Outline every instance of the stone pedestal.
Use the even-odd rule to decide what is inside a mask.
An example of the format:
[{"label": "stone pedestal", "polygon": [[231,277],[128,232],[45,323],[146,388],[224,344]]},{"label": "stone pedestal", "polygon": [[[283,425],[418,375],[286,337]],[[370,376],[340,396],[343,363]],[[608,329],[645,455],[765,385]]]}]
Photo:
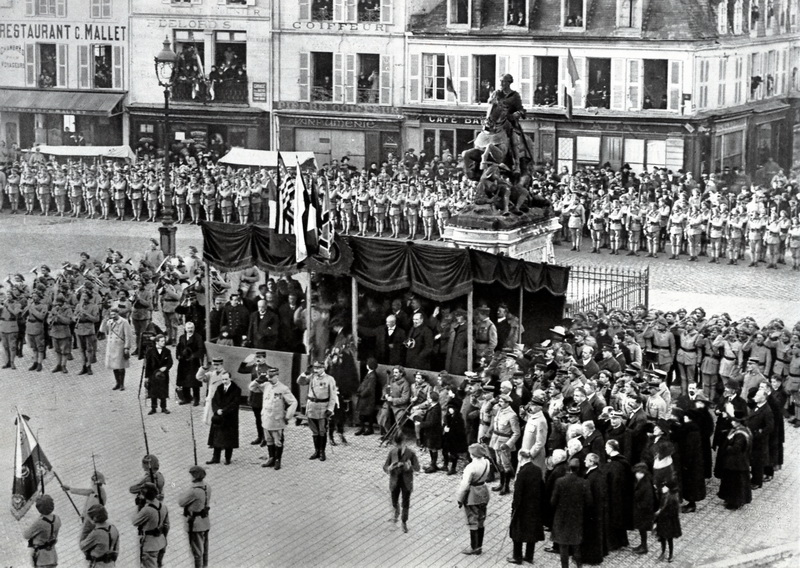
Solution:
[{"label": "stone pedestal", "polygon": [[457,224],[448,225],[445,229],[444,240],[448,245],[461,248],[468,247],[496,254],[502,254],[510,257],[535,262],[554,263],[553,234],[561,228],[557,218],[553,217],[506,229],[483,229],[468,227]]}]

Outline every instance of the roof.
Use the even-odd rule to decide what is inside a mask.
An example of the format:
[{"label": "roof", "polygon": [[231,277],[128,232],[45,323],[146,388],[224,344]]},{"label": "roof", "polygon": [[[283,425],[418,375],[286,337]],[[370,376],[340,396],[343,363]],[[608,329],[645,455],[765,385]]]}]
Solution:
[{"label": "roof", "polygon": [[90,91],[71,91],[56,89],[23,89],[1,88],[0,93],[0,111],[49,113],[62,114],[111,116],[122,110],[116,108],[124,97],[125,93],[106,93]]},{"label": "roof", "polygon": [[[591,38],[622,37],[629,39],[637,37],[629,34],[620,34],[616,27],[617,0],[587,0],[586,30],[582,32],[564,32],[561,27],[561,0],[530,0],[529,28],[506,26],[504,1],[483,2],[483,14],[478,14],[477,3],[473,0],[472,28],[466,31],[447,29],[447,0],[442,0],[430,12],[412,15],[409,28],[412,34],[445,34],[478,36],[487,35],[522,36],[529,37],[556,36],[560,38]],[[650,40],[699,40],[717,37],[714,15],[708,0],[642,0],[642,29],[640,38]]]}]

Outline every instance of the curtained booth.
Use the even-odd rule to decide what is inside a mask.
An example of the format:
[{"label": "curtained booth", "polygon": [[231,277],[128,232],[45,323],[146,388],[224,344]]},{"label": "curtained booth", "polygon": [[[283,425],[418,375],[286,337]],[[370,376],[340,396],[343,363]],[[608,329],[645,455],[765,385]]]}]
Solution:
[{"label": "curtained booth", "polygon": [[[561,323],[570,268],[530,262],[470,249],[452,248],[408,241],[402,242],[382,239],[336,235],[331,261],[323,261],[313,256],[298,264],[295,257],[294,235],[280,235],[262,226],[203,222],[201,226],[204,240],[203,255],[205,261],[223,273],[253,266],[267,272],[319,272],[352,277],[352,310],[353,330],[358,329],[358,285],[383,294],[405,290],[436,302],[444,302],[467,296],[468,326],[472,327],[473,295],[476,289],[493,309],[501,300],[507,303],[512,312],[519,315],[526,332],[522,339],[526,342],[542,340],[548,328]],[[472,341],[470,333],[468,349],[471,357]],[[310,289],[307,298],[310,305]]]}]

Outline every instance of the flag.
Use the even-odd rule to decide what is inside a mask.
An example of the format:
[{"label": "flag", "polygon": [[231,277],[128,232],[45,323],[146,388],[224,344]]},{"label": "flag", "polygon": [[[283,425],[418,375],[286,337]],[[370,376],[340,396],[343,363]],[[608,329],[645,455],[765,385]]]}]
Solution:
[{"label": "flag", "polygon": [[308,249],[306,245],[304,218],[306,211],[306,189],[298,161],[296,169],[294,196],[293,222],[294,226],[296,262],[300,262],[306,259],[308,255]]},{"label": "flag", "polygon": [[330,259],[334,237],[334,229],[332,209],[330,200],[328,179],[324,177],[325,185],[321,209],[321,223],[320,221],[321,230],[319,238],[319,246],[320,254],[323,258]]},{"label": "flag", "polygon": [[278,190],[274,181],[270,175],[266,174],[267,181],[266,184],[267,191],[266,192],[266,198],[268,206],[267,214],[268,216],[267,222],[270,229],[277,230],[278,210]]},{"label": "flag", "polygon": [[41,489],[44,493],[44,484],[53,477],[52,467],[42,451],[26,420],[17,412],[16,426],[17,426],[15,459],[14,464],[14,477],[12,486],[11,511],[16,520],[20,520],[27,512],[33,503],[37,492]]},{"label": "flag", "polygon": [[565,88],[565,96],[566,116],[568,120],[572,120],[573,99],[576,87],[580,80],[576,64],[570,50],[568,48],[568,54],[567,67],[569,78],[569,84]]},{"label": "flag", "polygon": [[292,234],[294,231],[294,225],[293,208],[295,189],[295,180],[287,171],[280,186],[277,225],[277,233],[282,234]]},{"label": "flag", "polygon": [[309,252],[317,254],[319,246],[320,207],[318,189],[317,184],[314,177],[311,177],[309,187],[307,192],[308,200],[306,230],[306,243],[309,248]]},{"label": "flag", "polygon": [[459,102],[459,98],[453,82],[452,76],[453,76],[451,67],[450,62],[450,57],[445,54],[446,72],[446,90],[453,93],[457,103]]}]

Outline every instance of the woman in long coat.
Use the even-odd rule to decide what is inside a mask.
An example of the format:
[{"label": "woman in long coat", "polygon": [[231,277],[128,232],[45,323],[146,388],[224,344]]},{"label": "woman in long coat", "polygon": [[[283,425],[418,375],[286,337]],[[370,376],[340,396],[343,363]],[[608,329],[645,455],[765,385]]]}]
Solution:
[{"label": "woman in long coat", "polygon": [[[632,499],[633,489],[633,477],[630,464],[624,455],[620,453],[609,454],[608,460],[605,466],[608,477],[609,528],[607,540],[610,552],[629,545],[627,531],[633,528],[633,503]],[[606,443],[607,453],[609,447],[619,448],[619,444],[615,441],[610,440]]]},{"label": "woman in long coat", "polygon": [[101,323],[100,330],[106,337],[106,343],[105,364],[106,368],[113,370],[116,382],[115,387],[111,390],[124,390],[125,371],[130,365],[130,354],[136,344],[135,333],[131,324],[120,316],[117,306],[110,308],[108,318]]},{"label": "woman in long coat", "polygon": [[448,475],[455,475],[459,455],[467,453],[468,446],[464,421],[463,417],[460,411],[461,401],[457,398],[453,398],[449,402],[445,411],[442,422],[443,426],[442,443],[442,449],[445,469],[449,464]]},{"label": "woman in long coat", "polygon": [[681,410],[676,408],[672,412],[683,422],[673,429],[673,434],[677,447],[677,453],[680,457],[679,464],[681,471],[679,477],[681,492],[681,498],[686,500],[687,504],[683,508],[683,512],[694,512],[696,509],[695,502],[704,500],[706,495],[704,459],[697,459],[704,454],[699,426],[692,419],[693,415],[689,413],[684,415]]},{"label": "woman in long coat", "polygon": [[[543,519],[543,504],[544,488],[543,475],[540,468],[530,461],[530,454],[523,449],[519,454],[520,466],[515,479],[509,535],[513,543],[513,556],[507,559],[510,563],[519,564],[523,561],[533,563],[535,543],[544,540]],[[522,543],[526,544],[524,558],[522,552]]]},{"label": "woman in long coat", "polygon": [[431,460],[430,465],[423,470],[426,473],[433,473],[439,470],[437,463],[438,461],[438,453],[442,446],[442,416],[441,407],[439,404],[439,394],[432,390],[428,393],[427,409],[420,425],[420,438],[422,446],[428,448]]},{"label": "woman in long coat", "polygon": [[607,537],[608,527],[608,495],[607,488],[608,484],[606,469],[600,467],[599,460],[596,454],[589,454],[586,459],[587,472],[586,477],[591,494],[591,503],[585,509],[583,540],[580,547],[580,560],[586,564],[600,564],[608,551]]},{"label": "woman in long coat", "polygon": [[154,345],[147,352],[145,356],[145,375],[147,379],[147,396],[151,401],[151,410],[149,414],[155,414],[157,405],[159,400],[163,414],[170,414],[165,402],[169,396],[169,372],[173,365],[173,360],[169,349],[165,346],[166,340],[164,335],[159,335],[154,338]]},{"label": "woman in long coat", "polygon": [[216,388],[211,400],[211,408],[212,414],[208,442],[209,447],[213,448],[213,457],[207,464],[220,464],[221,451],[225,449],[225,461],[226,465],[230,464],[233,450],[239,447],[239,410],[241,390],[236,384],[231,381],[230,375],[226,373],[222,377],[222,382]]},{"label": "woman in long coat", "polygon": [[374,434],[373,423],[375,418],[377,395],[379,391],[379,382],[377,374],[377,370],[378,364],[375,358],[369,358],[366,363],[367,371],[358,388],[357,395],[356,411],[359,419],[359,430],[354,434],[357,436]]},{"label": "woman in long coat", "polygon": [[635,477],[633,499],[633,526],[634,530],[638,530],[640,535],[640,545],[634,548],[633,552],[640,554],[647,554],[648,550],[647,541],[647,533],[652,529],[654,521],[655,505],[655,495],[653,482],[646,464],[640,463],[633,466],[633,472]]}]

